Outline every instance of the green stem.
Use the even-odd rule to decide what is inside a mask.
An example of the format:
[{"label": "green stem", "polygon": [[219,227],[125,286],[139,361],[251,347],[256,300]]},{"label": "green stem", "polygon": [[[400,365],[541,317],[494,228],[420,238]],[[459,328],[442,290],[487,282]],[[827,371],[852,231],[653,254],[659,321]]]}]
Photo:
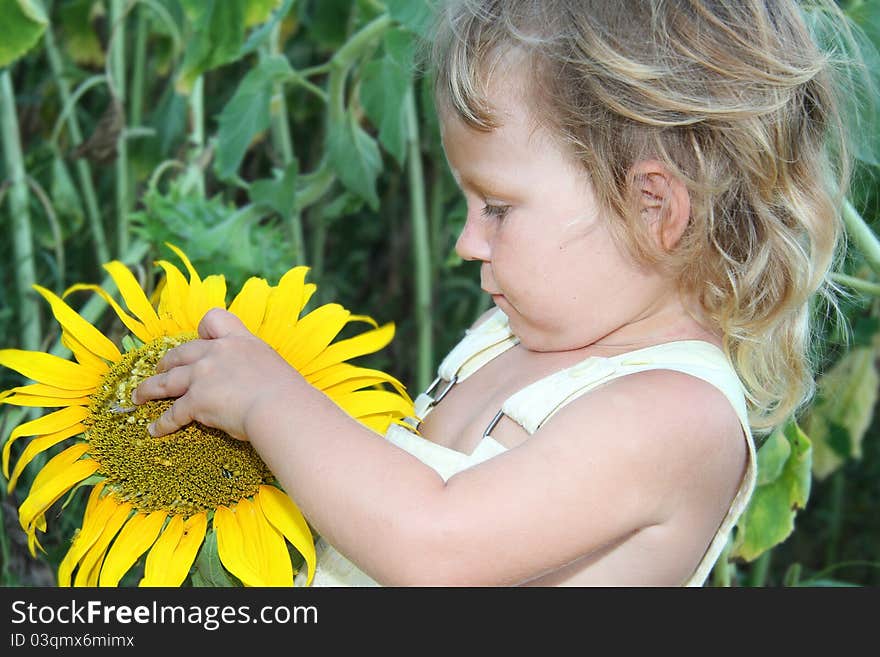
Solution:
[{"label": "green stem", "polygon": [[831,486],[830,513],[830,520],[828,530],[828,543],[826,553],[826,567],[832,566],[838,557],[838,549],[843,521],[843,512],[846,480],[842,468],[838,468],[832,475]]},{"label": "green stem", "polygon": [[349,71],[366,49],[394,23],[389,15],[382,15],[370,22],[354,35],[337,51],[326,65],[329,73],[328,78],[328,105],[330,124],[338,124],[343,119],[345,111],[345,80]]},{"label": "green stem", "polygon": [[434,364],[432,322],[432,311],[431,250],[429,240],[429,233],[418,121],[412,84],[405,99],[405,116],[407,131],[408,150],[407,163],[409,183],[413,247],[414,275],[418,353],[416,372],[416,389],[421,390],[427,389],[432,377]]},{"label": "green stem", "polygon": [[29,188],[34,194],[42,206],[53,237],[55,253],[55,263],[56,269],[59,273],[56,292],[59,294],[63,291],[64,283],[63,277],[66,270],[66,262],[64,248],[63,232],[52,202],[49,196],[38,182],[28,175],[27,181]]},{"label": "green stem", "polygon": [[[111,74],[109,78],[114,100],[124,107],[126,99],[125,92],[126,85],[125,72],[125,24],[126,10],[124,0],[110,0],[110,21],[112,32],[109,57]],[[116,173],[116,222],[117,254],[123,254],[128,250],[129,236],[128,215],[130,202],[126,130],[122,129],[117,140]]]},{"label": "green stem", "polygon": [[[91,168],[86,158],[78,158],[75,164],[88,219],[97,263],[109,262],[111,258],[92,177]],[[63,106],[72,106],[72,99],[70,87],[64,74],[62,60],[55,42],[51,25],[47,25],[44,35],[44,45],[53,75]],[[70,111],[65,118],[71,142],[74,148],[83,142],[82,133],[75,112]]]},{"label": "green stem", "polygon": [[[0,532],[0,586],[5,587],[15,586],[16,583],[12,576],[11,563],[11,551],[9,548],[10,542],[7,536],[7,532]],[[0,520],[1,526],[6,526],[5,519],[0,505]],[[0,499],[5,499],[7,495],[4,488]],[[0,432],[2,432],[2,425],[0,425]]]},{"label": "green stem", "polygon": [[129,105],[130,113],[129,121],[131,126],[138,126],[142,125],[143,107],[143,98],[145,83],[146,50],[149,18],[146,7],[141,7],[137,9],[136,29],[132,78],[130,89],[130,101]]},{"label": "green stem", "polygon": [[[301,213],[308,211],[331,187],[336,178],[331,169],[323,164],[317,171],[300,177],[298,182],[302,185],[297,192],[297,207]],[[318,281],[322,280],[323,272],[324,251],[326,240],[326,225],[318,211],[312,208],[309,214],[311,230],[310,263],[314,280]]]},{"label": "green stem", "polygon": [[874,272],[880,274],[880,241],[866,222],[848,200],[846,199],[842,213],[848,236],[856,248],[864,257],[868,264]]},{"label": "green stem", "polygon": [[880,284],[871,282],[855,277],[840,273],[831,273],[831,279],[836,282],[861,292],[874,296],[880,296]]},{"label": "green stem", "polygon": [[189,161],[181,189],[189,190],[195,189],[200,197],[205,197],[205,187],[204,172],[202,166],[202,156],[205,148],[204,89],[203,77],[199,76],[194,82],[188,100],[190,115],[190,130],[188,138],[190,149]]},{"label": "green stem", "polygon": [[755,587],[765,587],[767,578],[769,571],[769,567],[771,559],[772,550],[767,550],[760,555],[753,565],[750,580],[750,586]]},{"label": "green stem", "polygon": [[732,582],[732,568],[729,557],[732,546],[732,540],[728,539],[712,571],[713,585],[716,587],[730,587]]},{"label": "green stem", "polygon": [[347,70],[351,68],[367,47],[387,30],[393,24],[393,20],[388,14],[383,14],[366,25],[356,33],[335,53],[330,62],[331,66]]},{"label": "green stem", "polygon": [[36,282],[36,270],[29,207],[29,195],[20,140],[15,99],[9,68],[0,69],[0,132],[3,138],[3,154],[10,182],[9,203],[17,293],[20,301],[19,320],[21,347],[30,350],[38,349],[41,341],[39,309],[32,287]]},{"label": "green stem", "polygon": [[[282,168],[286,168],[295,159],[292,136],[289,125],[284,85],[276,82],[273,86],[273,97],[270,105],[271,125],[271,132],[274,145],[282,160]],[[291,249],[294,262],[305,263],[306,261],[301,212],[298,205],[290,217],[288,229],[291,241]],[[272,55],[281,54],[280,41],[280,24],[276,24],[270,36],[269,51]]]},{"label": "green stem", "polygon": [[297,204],[299,208],[303,209],[315,203],[322,198],[330,188],[335,180],[335,175],[329,167],[325,165],[321,165],[315,172],[305,175],[299,176],[299,181],[302,185],[297,192]]},{"label": "green stem", "polygon": [[319,282],[323,280],[324,257],[326,245],[327,229],[326,223],[320,212],[317,208],[309,208],[308,215],[311,237],[310,253],[311,257],[309,263],[311,267],[312,276],[312,280]]},{"label": "green stem", "polygon": [[446,248],[443,233],[444,224],[443,217],[444,193],[445,195],[443,171],[440,166],[434,166],[432,175],[430,199],[430,227],[431,237],[430,241],[433,247],[432,276],[435,280],[447,255],[442,252]]}]

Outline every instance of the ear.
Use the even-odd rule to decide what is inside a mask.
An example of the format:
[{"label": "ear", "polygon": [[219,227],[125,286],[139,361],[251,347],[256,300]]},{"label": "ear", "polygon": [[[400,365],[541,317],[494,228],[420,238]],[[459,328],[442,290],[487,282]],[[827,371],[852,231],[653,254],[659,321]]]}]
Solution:
[{"label": "ear", "polygon": [[643,160],[632,166],[630,179],[641,216],[645,219],[647,225],[657,245],[668,252],[677,244],[688,224],[690,215],[690,199],[686,185],[661,162],[654,160]]}]

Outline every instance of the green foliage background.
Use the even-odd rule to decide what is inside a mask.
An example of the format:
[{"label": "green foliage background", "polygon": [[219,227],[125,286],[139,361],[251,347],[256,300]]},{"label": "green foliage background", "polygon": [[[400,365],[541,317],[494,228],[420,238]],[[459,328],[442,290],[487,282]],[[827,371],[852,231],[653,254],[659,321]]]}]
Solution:
[{"label": "green foliage background", "polygon": [[[115,258],[132,266],[148,290],[156,283],[151,261],[171,256],[165,241],[182,246],[201,273],[224,273],[233,291],[251,274],[274,281],[294,264],[307,264],[318,289],[313,304],[336,300],[357,313],[398,324],[393,345],[364,363],[392,372],[416,394],[427,386],[440,359],[490,301],[480,292],[477,268],[459,260],[452,250],[465,210],[445,164],[427,78],[419,66],[420,39],[428,34],[428,0],[0,0],[0,228],[0,347],[49,350],[61,354],[56,326],[30,286],[36,282],[59,293],[75,282],[103,282],[101,264]],[[758,493],[709,584],[723,586],[880,584],[880,444],[874,412],[878,381],[880,244],[874,235],[880,213],[877,174],[876,87],[870,86],[880,62],[869,42],[880,43],[880,0],[856,0],[840,4],[865,35],[867,76],[859,92],[866,109],[859,114],[858,165],[847,215],[851,249],[837,281],[856,295],[843,306],[854,339],[846,341],[847,325],[828,323],[818,397],[808,412],[773,435],[761,449]],[[36,561],[28,557],[16,510],[45,456],[29,467],[14,493],[0,492],[4,528],[0,535],[0,585],[49,585],[82,513],[50,514],[45,555]],[[82,314],[118,338],[120,329],[99,299],[69,297]],[[25,418],[27,409],[1,407],[0,441]],[[0,369],[0,391],[21,383],[11,372]]]}]

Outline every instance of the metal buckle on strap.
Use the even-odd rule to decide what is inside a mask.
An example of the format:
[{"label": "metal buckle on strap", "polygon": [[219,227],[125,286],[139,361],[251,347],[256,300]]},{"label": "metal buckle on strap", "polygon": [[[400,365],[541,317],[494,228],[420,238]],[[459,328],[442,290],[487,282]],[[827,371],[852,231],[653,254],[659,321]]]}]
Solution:
[{"label": "metal buckle on strap", "polygon": [[[432,397],[429,407],[432,407],[441,401],[458,381],[458,376],[456,373],[444,388],[436,397]],[[442,377],[437,377],[428,388],[425,392],[426,395],[431,396],[434,391],[438,388],[442,380]]]},{"label": "metal buckle on strap", "polygon": [[504,410],[499,410],[498,412],[491,421],[483,433],[483,438],[488,437],[493,429],[494,429],[504,414]]}]

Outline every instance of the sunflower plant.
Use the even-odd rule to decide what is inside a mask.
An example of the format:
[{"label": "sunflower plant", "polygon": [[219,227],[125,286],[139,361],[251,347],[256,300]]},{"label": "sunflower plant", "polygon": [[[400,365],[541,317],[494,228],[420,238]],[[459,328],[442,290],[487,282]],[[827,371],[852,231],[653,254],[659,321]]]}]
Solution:
[{"label": "sunflower plant", "polygon": [[[57,451],[35,475],[29,491],[18,510],[32,557],[42,550],[37,533],[47,532],[47,512],[57,503],[64,507],[80,489],[89,490],[82,521],[57,571],[60,586],[116,586],[136,565],[141,566],[139,586],[180,586],[188,583],[198,554],[221,565],[233,583],[249,586],[292,586],[300,562],[310,583],[316,564],[314,536],[305,518],[250,444],[195,422],[160,439],[149,436],[147,428],[173,401],[160,399],[137,406],[131,403],[131,391],[154,371],[165,351],[197,337],[198,322],[210,307],[227,308],[313,384],[353,417],[379,434],[412,413],[412,401],[399,381],[385,372],[354,365],[346,361],[383,349],[393,338],[394,324],[379,325],[369,317],[355,315],[334,302],[302,313],[317,286],[305,282],[308,267],[294,267],[282,275],[275,286],[256,276],[247,280],[227,307],[225,278],[220,274],[201,278],[182,249],[168,245],[184,264],[188,277],[167,259],[156,262],[164,274],[152,301],[127,266],[117,260],[104,265],[120,294],[124,308],[105,289],[93,284],[74,284],[61,297],[40,286],[34,287],[47,302],[61,329],[61,342],[72,352],[72,359],[20,349],[0,349],[0,364],[35,382],[0,392],[0,403],[53,410],[15,427],[2,449],[2,467],[11,493],[25,469],[40,452]],[[120,348],[63,300],[70,294],[85,290],[96,292],[108,303],[128,332]],[[354,337],[336,339],[350,322],[366,322],[372,327]],[[10,472],[12,446],[23,437],[30,438]]]}]

